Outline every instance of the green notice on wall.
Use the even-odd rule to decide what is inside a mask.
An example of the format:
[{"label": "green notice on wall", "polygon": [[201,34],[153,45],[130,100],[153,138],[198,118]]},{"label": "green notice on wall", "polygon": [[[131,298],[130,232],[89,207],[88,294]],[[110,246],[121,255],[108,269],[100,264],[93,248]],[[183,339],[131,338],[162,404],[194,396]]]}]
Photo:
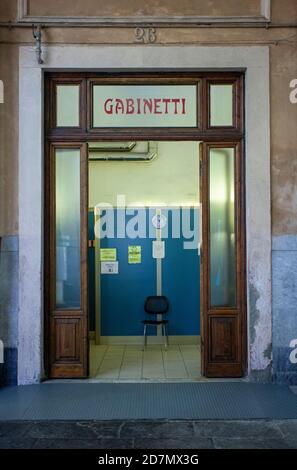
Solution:
[{"label": "green notice on wall", "polygon": [[128,263],[131,264],[140,264],[141,262],[141,246],[129,246],[128,249]]},{"label": "green notice on wall", "polygon": [[100,249],[100,260],[104,262],[113,262],[117,260],[117,249],[115,248],[104,248]]}]

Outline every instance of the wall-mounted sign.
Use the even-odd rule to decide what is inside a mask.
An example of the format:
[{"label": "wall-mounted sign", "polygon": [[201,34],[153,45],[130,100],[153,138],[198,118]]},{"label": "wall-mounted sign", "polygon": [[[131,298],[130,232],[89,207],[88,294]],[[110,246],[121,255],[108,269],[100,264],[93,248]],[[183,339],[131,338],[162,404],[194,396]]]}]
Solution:
[{"label": "wall-mounted sign", "polygon": [[93,127],[97,128],[116,127],[197,127],[198,106],[197,97],[197,85],[93,85]]},{"label": "wall-mounted sign", "polygon": [[103,261],[116,261],[117,257],[117,249],[115,248],[104,248],[100,249],[100,260]]},{"label": "wall-mounted sign", "polygon": [[153,258],[156,259],[161,259],[165,258],[165,242],[161,240],[157,240],[153,241]]},{"label": "wall-mounted sign", "polygon": [[131,264],[140,264],[141,262],[141,246],[129,246],[128,249],[128,263]]},{"label": "wall-mounted sign", "polygon": [[118,274],[119,272],[119,265],[117,261],[115,262],[101,262],[101,274]]}]

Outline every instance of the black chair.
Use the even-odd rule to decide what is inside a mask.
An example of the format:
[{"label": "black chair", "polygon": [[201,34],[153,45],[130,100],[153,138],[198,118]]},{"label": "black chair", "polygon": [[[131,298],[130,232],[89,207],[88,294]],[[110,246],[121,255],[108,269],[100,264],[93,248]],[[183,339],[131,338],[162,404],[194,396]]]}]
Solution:
[{"label": "black chair", "polygon": [[[158,315],[163,316],[168,312],[169,308],[169,302],[166,296],[148,296],[145,302],[144,309],[147,315]],[[168,342],[168,332],[167,328],[168,320],[164,319],[154,319],[148,318],[142,321],[144,325],[144,333],[143,350],[145,349],[147,342],[147,325],[153,325],[157,327],[160,325],[162,326],[162,334],[165,340],[165,348],[167,348]]]}]

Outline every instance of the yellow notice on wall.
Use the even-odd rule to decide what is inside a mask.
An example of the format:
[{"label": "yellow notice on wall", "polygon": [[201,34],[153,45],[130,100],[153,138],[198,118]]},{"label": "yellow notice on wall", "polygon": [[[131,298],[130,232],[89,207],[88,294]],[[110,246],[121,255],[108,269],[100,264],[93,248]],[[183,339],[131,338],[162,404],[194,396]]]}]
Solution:
[{"label": "yellow notice on wall", "polygon": [[101,248],[100,251],[100,260],[104,262],[109,262],[107,261],[113,262],[117,260],[117,249],[115,248]]},{"label": "yellow notice on wall", "polygon": [[128,263],[131,264],[140,264],[141,262],[141,246],[129,246],[128,249]]}]

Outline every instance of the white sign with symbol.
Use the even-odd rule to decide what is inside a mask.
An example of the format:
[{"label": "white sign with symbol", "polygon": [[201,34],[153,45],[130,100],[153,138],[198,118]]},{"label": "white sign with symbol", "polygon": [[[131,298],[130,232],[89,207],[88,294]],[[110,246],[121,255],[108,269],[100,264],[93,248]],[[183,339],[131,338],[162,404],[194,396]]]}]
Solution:
[{"label": "white sign with symbol", "polygon": [[118,274],[119,272],[119,268],[117,260],[116,262],[101,262],[101,274]]}]

